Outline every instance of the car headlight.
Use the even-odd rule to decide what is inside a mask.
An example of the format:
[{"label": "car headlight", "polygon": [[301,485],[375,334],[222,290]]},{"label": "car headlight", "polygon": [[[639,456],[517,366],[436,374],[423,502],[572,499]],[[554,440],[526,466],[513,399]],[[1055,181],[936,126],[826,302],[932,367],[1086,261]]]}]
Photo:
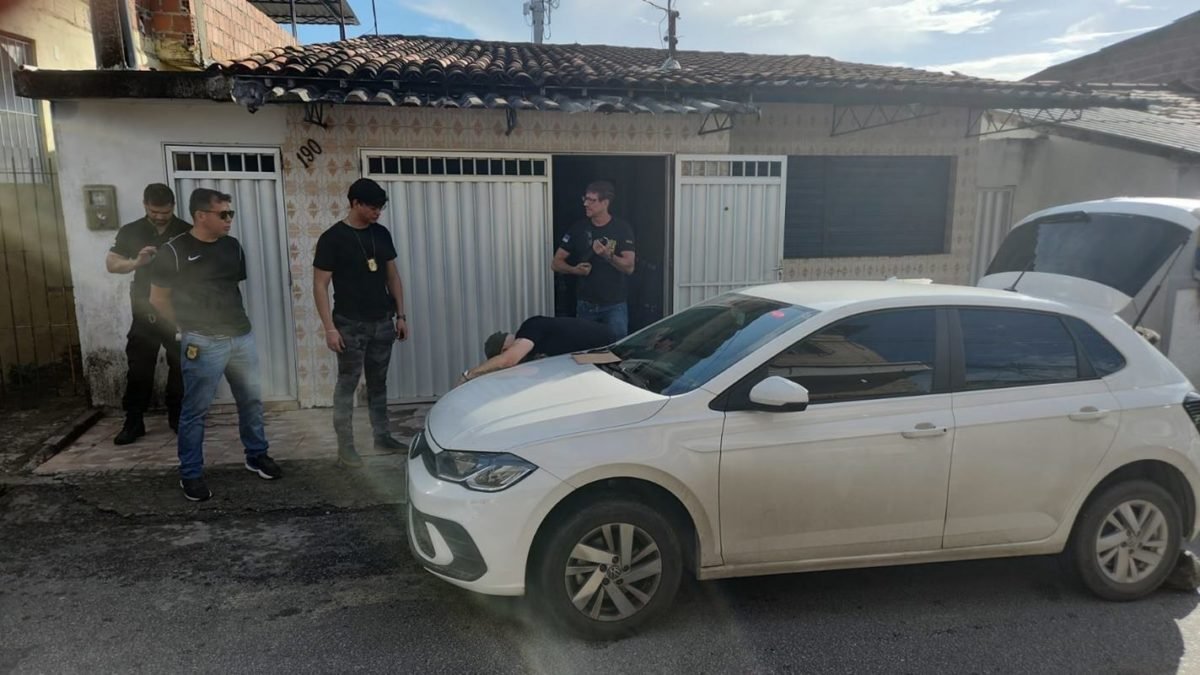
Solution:
[{"label": "car headlight", "polygon": [[485,492],[493,492],[500,491],[512,486],[537,469],[535,465],[514,455],[506,453],[485,453],[445,450],[436,454],[435,459],[436,476],[442,480],[459,483],[468,489]]}]

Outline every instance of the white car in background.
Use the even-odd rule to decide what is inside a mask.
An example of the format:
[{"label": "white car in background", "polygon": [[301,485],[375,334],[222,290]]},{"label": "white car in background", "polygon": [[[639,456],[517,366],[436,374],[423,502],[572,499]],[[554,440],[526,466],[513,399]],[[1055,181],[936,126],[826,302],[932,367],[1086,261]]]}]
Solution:
[{"label": "white car in background", "polygon": [[1200,200],[1119,199],[1063,206],[1033,215],[1011,231],[979,288],[894,281],[785,283],[745,289],[681,311],[618,342],[609,351],[541,360],[473,380],[442,397],[410,449],[408,531],[413,553],[430,572],[456,585],[485,594],[532,595],[556,621],[584,637],[609,638],[629,633],[669,606],[685,571],[701,579],[1064,552],[1085,586],[1104,599],[1131,600],[1154,591],[1174,567],[1183,539],[1197,537],[1200,488],[1200,399],[1182,373],[1116,314],[1186,247],[1200,223]]}]

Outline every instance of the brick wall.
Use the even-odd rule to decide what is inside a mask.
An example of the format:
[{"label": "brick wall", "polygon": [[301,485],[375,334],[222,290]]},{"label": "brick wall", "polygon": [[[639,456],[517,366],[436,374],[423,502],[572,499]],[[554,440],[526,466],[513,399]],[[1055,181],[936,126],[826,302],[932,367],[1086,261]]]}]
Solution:
[{"label": "brick wall", "polygon": [[1027,78],[1032,81],[1041,80],[1110,83],[1170,83],[1181,81],[1192,84],[1200,84],[1200,11],[1182,18],[1165,27],[1135,37],[1066,63],[1053,66]]},{"label": "brick wall", "polygon": [[277,24],[260,11],[244,0],[203,0],[203,11],[206,33],[205,58],[212,60],[228,60],[242,57],[270,48],[297,44],[289,29]]},{"label": "brick wall", "polygon": [[166,69],[195,69],[213,61],[237,58],[274,47],[297,44],[288,30],[277,24],[245,0],[137,0],[140,32],[150,44],[148,50],[157,61],[153,66]]}]

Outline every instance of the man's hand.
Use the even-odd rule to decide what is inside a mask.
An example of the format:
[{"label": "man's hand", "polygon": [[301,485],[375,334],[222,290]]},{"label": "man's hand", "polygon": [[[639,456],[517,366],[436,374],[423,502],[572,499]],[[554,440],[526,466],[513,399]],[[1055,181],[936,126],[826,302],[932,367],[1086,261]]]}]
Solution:
[{"label": "man's hand", "polygon": [[345,348],[345,344],[339,330],[335,329],[325,330],[325,338],[327,347],[331,350],[337,353],[341,353]]},{"label": "man's hand", "polygon": [[150,263],[156,253],[156,247],[152,245],[141,248],[136,259],[136,266],[141,267]]},{"label": "man's hand", "polygon": [[397,318],[395,322],[396,341],[403,341],[407,338],[408,332],[407,324],[405,319]]},{"label": "man's hand", "polygon": [[578,264],[574,268],[575,274],[579,276],[589,276],[591,271],[592,267],[591,263],[586,262]]}]

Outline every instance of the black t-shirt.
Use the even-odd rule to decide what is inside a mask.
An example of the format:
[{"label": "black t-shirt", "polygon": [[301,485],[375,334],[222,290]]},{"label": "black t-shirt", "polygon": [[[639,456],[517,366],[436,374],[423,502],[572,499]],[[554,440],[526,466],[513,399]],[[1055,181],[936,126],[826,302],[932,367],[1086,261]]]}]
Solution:
[{"label": "black t-shirt", "polygon": [[[386,267],[388,262],[396,259],[397,255],[390,232],[377,222],[359,231],[344,222],[339,222],[324,232],[318,240],[313,263],[314,267],[332,273],[332,283],[334,288],[333,313],[352,320],[371,321],[390,317],[395,312],[395,303],[388,290]],[[371,259],[375,264],[371,270]]]},{"label": "black t-shirt", "polygon": [[556,317],[534,316],[523,322],[514,336],[518,339],[528,339],[534,343],[534,348],[522,361],[526,361],[543,356],[555,356],[594,349],[611,344],[615,340],[607,325],[587,320],[569,317]]},{"label": "black t-shirt", "polygon": [[247,278],[244,253],[238,241],[232,236],[224,236],[214,242],[203,242],[188,233],[169,241],[159,252],[151,266],[151,280],[154,285],[172,290],[171,299],[178,325],[182,331],[214,336],[241,336],[250,332],[251,325],[244,308],[239,282]]},{"label": "black t-shirt", "polygon": [[570,252],[569,263],[575,265],[588,261],[593,267],[588,277],[578,277],[577,288],[578,299],[600,305],[609,305],[627,302],[627,276],[594,252],[593,242],[600,239],[615,255],[634,250],[633,230],[629,223],[615,216],[605,226],[597,226],[587,219],[577,222],[560,240],[559,247]]},{"label": "black t-shirt", "polygon": [[[191,228],[190,224],[173,216],[163,233],[159,234],[156,226],[145,217],[122,226],[118,231],[111,252],[128,259],[135,259],[140,251],[147,246],[153,246],[159,249],[167,242],[179,235],[187,232]],[[131,304],[135,315],[142,315],[154,312],[149,304],[151,265],[146,265],[135,270],[130,287]]]}]

